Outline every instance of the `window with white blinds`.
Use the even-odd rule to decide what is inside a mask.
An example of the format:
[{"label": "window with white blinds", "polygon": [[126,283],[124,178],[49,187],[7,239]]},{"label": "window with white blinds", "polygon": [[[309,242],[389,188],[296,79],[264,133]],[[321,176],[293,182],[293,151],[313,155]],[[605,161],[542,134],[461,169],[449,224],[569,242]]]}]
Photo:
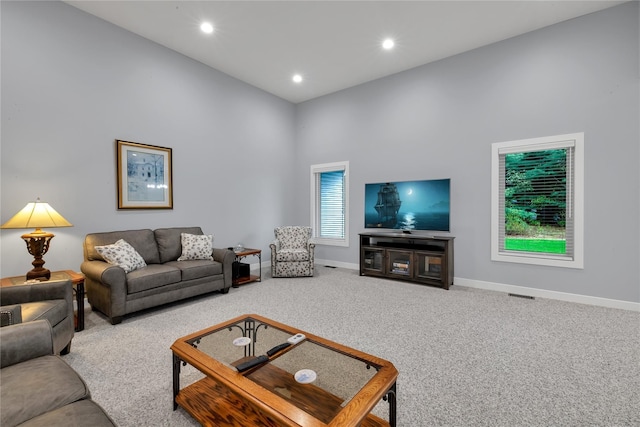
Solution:
[{"label": "window with white blinds", "polygon": [[584,135],[574,134],[498,143],[492,145],[492,260],[579,268],[583,268],[583,147]]},{"label": "window with white blinds", "polygon": [[311,223],[313,228],[314,240],[317,244],[348,246],[348,162],[338,162],[311,166]]}]

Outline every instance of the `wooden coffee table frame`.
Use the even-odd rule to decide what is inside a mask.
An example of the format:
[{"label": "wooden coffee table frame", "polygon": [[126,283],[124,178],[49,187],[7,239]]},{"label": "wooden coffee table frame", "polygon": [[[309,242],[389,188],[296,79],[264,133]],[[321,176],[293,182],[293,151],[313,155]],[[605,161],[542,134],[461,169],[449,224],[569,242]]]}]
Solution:
[{"label": "wooden coffee table frame", "polygon": [[[215,326],[178,339],[171,347],[173,354],[173,391],[174,411],[179,405],[204,426],[300,426],[309,427],[332,426],[396,426],[396,380],[399,373],[390,362],[263,317],[251,314],[240,316]],[[377,369],[376,373],[365,385],[344,407],[340,407],[339,398],[312,385],[306,385],[307,396],[298,393],[307,405],[313,405],[313,409],[319,413],[325,410],[337,414],[325,423],[282,397],[266,389],[247,377],[254,375],[291,387],[300,387],[289,374],[270,364],[240,373],[196,348],[190,343],[202,336],[242,321],[249,318],[294,335],[300,332],[306,335],[307,339],[317,344],[360,360]],[[180,390],[180,368],[187,363],[202,372],[206,377]],[[389,403],[389,422],[370,413],[382,398]]]}]

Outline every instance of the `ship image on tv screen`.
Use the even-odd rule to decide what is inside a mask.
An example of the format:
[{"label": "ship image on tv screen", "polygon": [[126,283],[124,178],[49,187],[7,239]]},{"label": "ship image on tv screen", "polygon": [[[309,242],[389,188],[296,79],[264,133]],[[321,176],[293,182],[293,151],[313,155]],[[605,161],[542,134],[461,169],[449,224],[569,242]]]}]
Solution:
[{"label": "ship image on tv screen", "polygon": [[436,180],[427,180],[377,183],[365,184],[365,228],[437,231],[450,231],[450,179],[440,179]]}]

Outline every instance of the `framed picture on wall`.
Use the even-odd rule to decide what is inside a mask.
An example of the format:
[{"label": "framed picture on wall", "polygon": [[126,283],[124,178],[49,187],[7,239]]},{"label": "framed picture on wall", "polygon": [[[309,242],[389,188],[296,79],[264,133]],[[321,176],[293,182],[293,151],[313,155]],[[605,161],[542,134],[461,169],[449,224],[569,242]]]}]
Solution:
[{"label": "framed picture on wall", "polygon": [[172,178],[172,149],[126,141],[116,140],[117,168],[118,196],[118,209],[173,209]]}]

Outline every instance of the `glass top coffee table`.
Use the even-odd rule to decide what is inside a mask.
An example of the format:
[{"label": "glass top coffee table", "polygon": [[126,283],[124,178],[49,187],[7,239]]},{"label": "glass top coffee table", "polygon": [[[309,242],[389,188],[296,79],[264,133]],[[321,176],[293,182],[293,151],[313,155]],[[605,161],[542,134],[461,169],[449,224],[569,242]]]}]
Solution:
[{"label": "glass top coffee table", "polygon": [[[203,425],[228,426],[396,426],[396,380],[399,373],[390,362],[263,317],[251,314],[238,317],[179,339],[171,347],[173,354],[173,383],[174,411],[179,405]],[[194,366],[205,377],[180,389],[180,369],[187,364]],[[389,422],[369,412],[382,400],[387,400],[389,405]],[[300,334],[304,336],[292,343],[289,339]]]}]

